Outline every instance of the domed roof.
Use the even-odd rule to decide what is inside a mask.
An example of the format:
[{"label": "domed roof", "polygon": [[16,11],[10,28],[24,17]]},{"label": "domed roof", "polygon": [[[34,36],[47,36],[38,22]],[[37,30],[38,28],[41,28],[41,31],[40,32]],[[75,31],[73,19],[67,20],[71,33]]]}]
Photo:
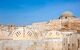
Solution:
[{"label": "domed roof", "polygon": [[62,15],[68,15],[73,16],[73,13],[69,11],[64,12]]},{"label": "domed roof", "polygon": [[67,18],[65,19],[70,18],[75,18],[75,17],[72,12],[68,11],[67,11],[63,13],[62,14],[59,18],[59,19],[63,18]]}]

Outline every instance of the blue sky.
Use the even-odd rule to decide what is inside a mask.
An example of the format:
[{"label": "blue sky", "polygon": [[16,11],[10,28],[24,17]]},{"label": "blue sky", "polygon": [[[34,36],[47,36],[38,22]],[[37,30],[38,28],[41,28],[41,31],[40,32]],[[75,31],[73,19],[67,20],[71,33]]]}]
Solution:
[{"label": "blue sky", "polygon": [[80,17],[80,0],[0,0],[0,23],[3,24],[11,24],[20,25],[24,25],[31,24],[35,22],[41,22],[48,21],[53,19],[57,19],[62,13],[66,11],[70,11],[73,12],[74,15]]}]

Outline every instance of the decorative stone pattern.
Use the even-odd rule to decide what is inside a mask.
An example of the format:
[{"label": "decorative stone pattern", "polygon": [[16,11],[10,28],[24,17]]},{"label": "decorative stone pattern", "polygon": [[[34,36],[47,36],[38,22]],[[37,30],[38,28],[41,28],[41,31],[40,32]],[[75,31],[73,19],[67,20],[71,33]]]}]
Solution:
[{"label": "decorative stone pattern", "polygon": [[59,18],[59,19],[48,21],[50,22],[46,22],[34,23],[32,25],[22,26],[8,25],[0,25],[0,50],[80,50],[80,19],[75,17],[71,12],[66,12],[62,14]]}]

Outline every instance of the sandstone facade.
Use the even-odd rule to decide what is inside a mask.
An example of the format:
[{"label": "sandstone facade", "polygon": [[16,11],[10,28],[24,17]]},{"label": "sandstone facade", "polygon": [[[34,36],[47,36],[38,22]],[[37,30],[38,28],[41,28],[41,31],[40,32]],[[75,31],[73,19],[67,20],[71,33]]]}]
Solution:
[{"label": "sandstone facade", "polygon": [[64,13],[59,17],[59,19],[48,21],[50,22],[46,22],[34,23],[32,25],[22,26],[8,25],[0,25],[0,50],[80,50],[80,19],[75,17],[72,13],[68,12]]}]

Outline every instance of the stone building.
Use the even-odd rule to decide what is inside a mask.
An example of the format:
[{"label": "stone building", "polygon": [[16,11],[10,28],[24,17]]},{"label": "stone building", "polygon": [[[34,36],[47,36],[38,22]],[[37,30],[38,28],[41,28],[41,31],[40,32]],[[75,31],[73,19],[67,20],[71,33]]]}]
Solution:
[{"label": "stone building", "polygon": [[70,12],[64,12],[59,18],[59,19],[48,21],[50,22],[45,22],[33,23],[32,25],[22,26],[8,25],[0,25],[0,50],[80,50],[80,19],[75,16]]}]

